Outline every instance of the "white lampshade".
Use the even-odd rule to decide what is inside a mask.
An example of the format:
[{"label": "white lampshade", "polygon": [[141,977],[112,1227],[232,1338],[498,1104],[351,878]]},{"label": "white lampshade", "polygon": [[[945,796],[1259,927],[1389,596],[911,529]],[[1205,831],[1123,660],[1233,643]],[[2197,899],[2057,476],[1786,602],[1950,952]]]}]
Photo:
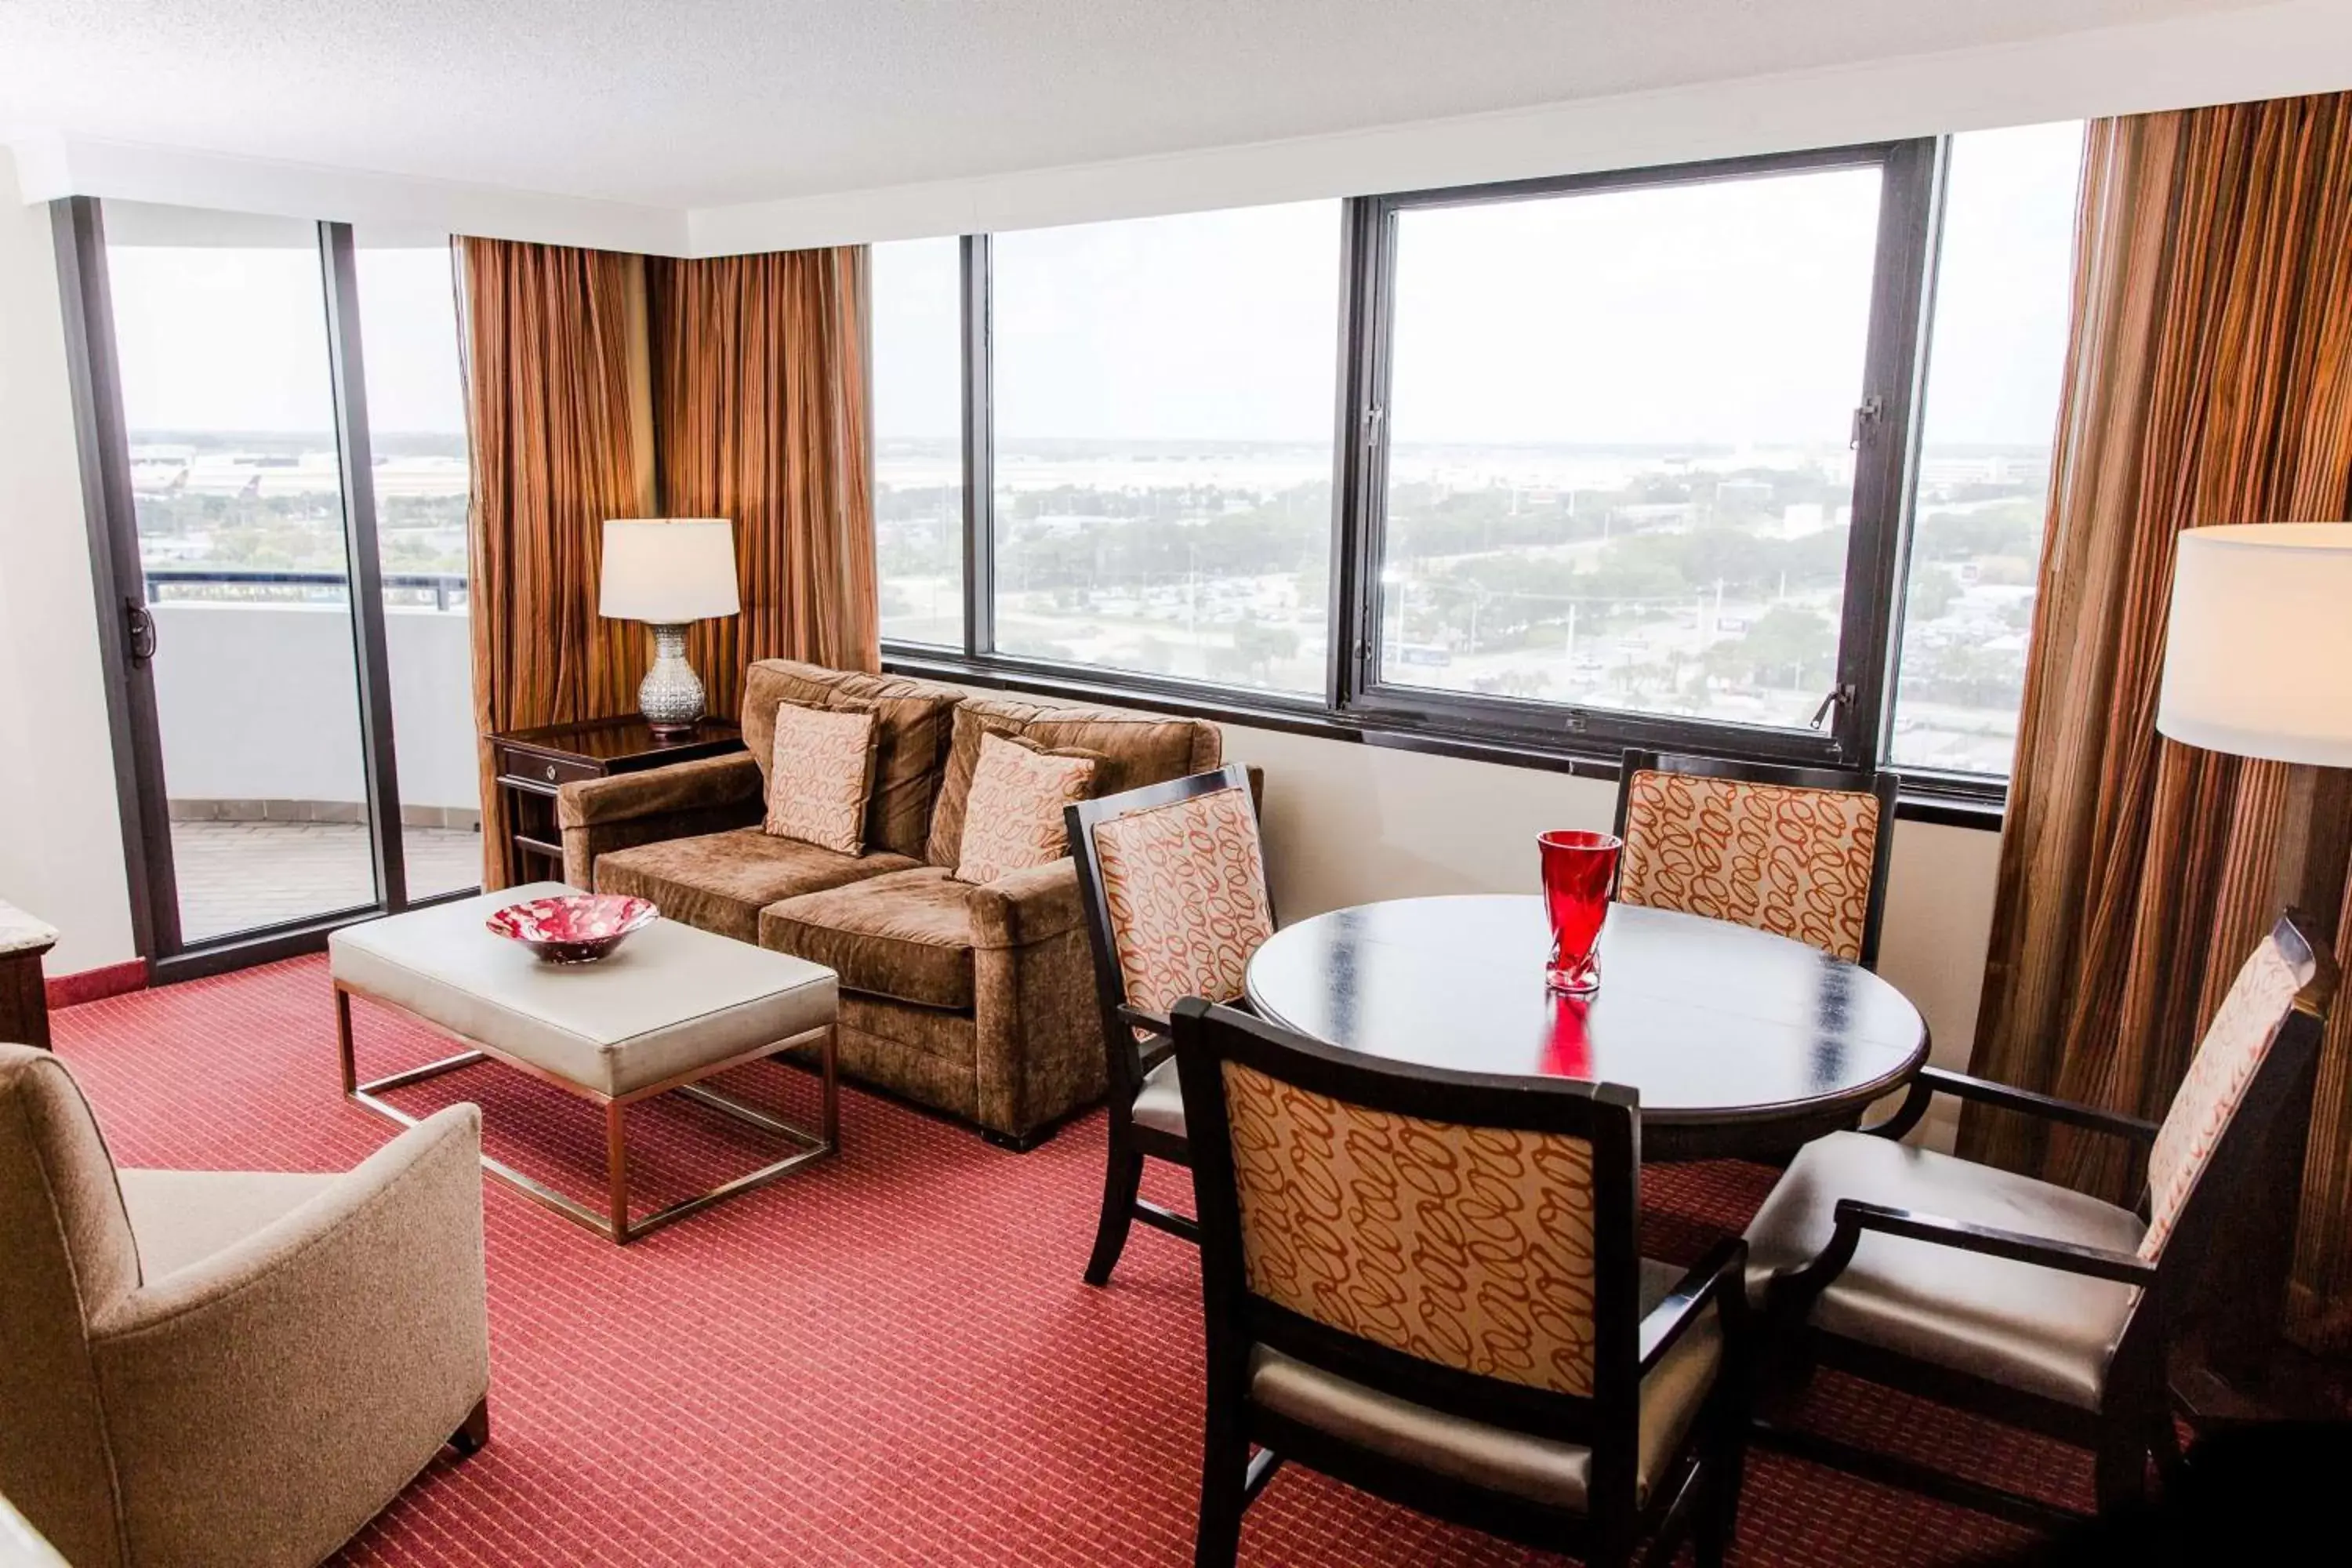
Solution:
[{"label": "white lampshade", "polygon": [[604,525],[600,615],[668,626],[739,613],[740,605],[730,521],[716,519],[609,520]]},{"label": "white lampshade", "polygon": [[2352,768],[2352,523],[2280,523],[2192,529],[2179,535],[2157,728],[2172,740],[2221,752],[2293,763]]}]

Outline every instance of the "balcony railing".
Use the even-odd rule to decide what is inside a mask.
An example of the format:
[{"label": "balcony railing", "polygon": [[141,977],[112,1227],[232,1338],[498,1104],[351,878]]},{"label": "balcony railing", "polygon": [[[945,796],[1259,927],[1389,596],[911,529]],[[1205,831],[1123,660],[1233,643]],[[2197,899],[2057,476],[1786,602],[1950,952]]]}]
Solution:
[{"label": "balcony railing", "polygon": [[[255,602],[332,602],[348,598],[348,574],[338,571],[195,566],[152,565],[142,568],[146,599],[151,603],[167,599]],[[465,574],[434,573],[385,573],[382,579],[388,603],[428,603],[443,613],[467,604],[469,583]]]}]

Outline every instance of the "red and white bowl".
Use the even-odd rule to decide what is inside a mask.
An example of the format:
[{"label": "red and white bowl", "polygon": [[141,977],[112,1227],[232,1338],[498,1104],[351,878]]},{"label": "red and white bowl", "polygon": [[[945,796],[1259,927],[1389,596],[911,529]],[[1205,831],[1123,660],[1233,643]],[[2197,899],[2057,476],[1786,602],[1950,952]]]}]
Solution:
[{"label": "red and white bowl", "polygon": [[660,918],[656,906],[644,899],[619,895],[572,894],[523,901],[499,909],[487,917],[486,927],[493,933],[525,943],[542,961],[562,965],[590,963],[608,955],[627,935]]}]

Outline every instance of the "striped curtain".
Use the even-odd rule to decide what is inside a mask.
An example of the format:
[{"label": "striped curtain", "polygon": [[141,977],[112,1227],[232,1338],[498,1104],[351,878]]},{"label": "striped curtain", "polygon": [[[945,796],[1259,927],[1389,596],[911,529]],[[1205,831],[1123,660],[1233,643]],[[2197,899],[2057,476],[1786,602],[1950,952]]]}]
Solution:
[{"label": "striped curtain", "polygon": [[[473,689],[477,735],[630,712],[649,657],[644,628],[596,615],[602,521],[653,513],[651,428],[642,258],[611,252],[467,237],[457,242],[466,280],[465,342],[473,484],[469,518]],[[505,849],[509,831],[488,744],[480,744],[485,888],[506,886]]]},{"label": "striped curtain", "polygon": [[[2352,517],[2352,95],[2331,95],[2103,121],[2089,127],[2078,236],[2074,321],[2032,641],[1973,1068],[1981,1075],[2151,1117],[2161,1115],[2229,979],[2268,926],[2286,770],[2163,742],[2153,730],[2177,532],[2194,526]],[[2314,1349],[2352,1344],[2352,1004],[2337,1010],[2322,1058],[2289,1310],[2290,1335]],[[1971,1107],[1961,1126],[1962,1152],[2124,1200],[2134,1175],[2114,1142]]]},{"label": "striped curtain", "polygon": [[747,662],[773,656],[801,658],[839,668],[878,669],[878,638],[866,363],[867,259],[862,247],[688,260],[649,259],[647,264],[661,496],[667,515],[729,518],[735,521],[742,615],[701,624],[690,634],[693,660],[706,677],[713,713],[734,714]]}]

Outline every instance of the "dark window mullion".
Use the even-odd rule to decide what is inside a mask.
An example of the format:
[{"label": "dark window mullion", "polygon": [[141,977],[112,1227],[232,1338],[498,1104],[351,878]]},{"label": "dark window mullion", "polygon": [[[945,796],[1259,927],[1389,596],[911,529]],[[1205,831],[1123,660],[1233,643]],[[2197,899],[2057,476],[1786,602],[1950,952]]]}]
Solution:
[{"label": "dark window mullion", "polygon": [[975,659],[992,655],[995,647],[993,489],[992,236],[975,233],[961,239],[962,412],[964,656]]},{"label": "dark window mullion", "polygon": [[355,249],[349,224],[320,222],[318,231],[337,443],[340,460],[363,770],[378,899],[389,913],[407,908],[404,853],[394,752],[392,697],[360,319]]}]

